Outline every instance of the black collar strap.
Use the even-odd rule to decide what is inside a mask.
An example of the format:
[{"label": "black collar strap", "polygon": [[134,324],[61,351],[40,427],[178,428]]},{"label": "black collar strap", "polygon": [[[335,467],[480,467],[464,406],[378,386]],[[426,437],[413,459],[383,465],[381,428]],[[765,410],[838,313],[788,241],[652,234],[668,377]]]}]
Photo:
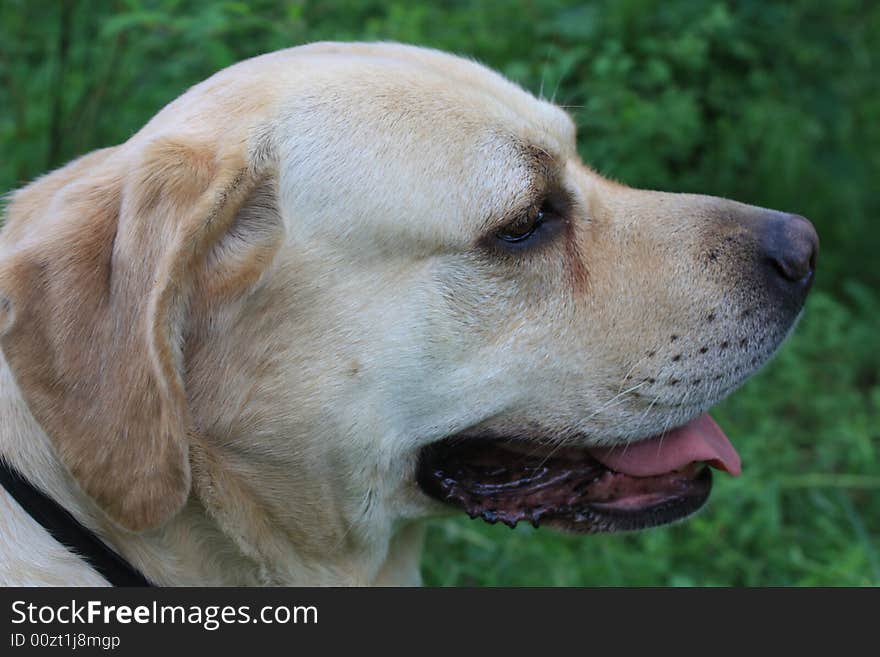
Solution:
[{"label": "black collar strap", "polygon": [[39,523],[60,543],[76,553],[111,584],[118,587],[147,587],[152,585],[142,574],[110,548],[91,531],[81,524],[65,509],[35,487],[16,470],[0,458],[0,483],[25,511]]}]

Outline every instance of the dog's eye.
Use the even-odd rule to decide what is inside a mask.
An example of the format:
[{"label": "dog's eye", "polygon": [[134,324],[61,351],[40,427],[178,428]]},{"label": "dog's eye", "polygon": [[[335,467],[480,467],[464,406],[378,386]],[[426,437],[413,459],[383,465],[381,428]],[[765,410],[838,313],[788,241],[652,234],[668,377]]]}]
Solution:
[{"label": "dog's eye", "polygon": [[546,219],[546,213],[543,207],[535,212],[526,215],[498,231],[496,235],[500,240],[510,243],[518,243],[528,240],[544,222]]},{"label": "dog's eye", "polygon": [[567,194],[563,191],[554,191],[544,197],[541,203],[535,203],[530,210],[521,214],[518,218],[486,235],[481,244],[497,249],[501,249],[500,253],[531,251],[549,243],[561,233],[560,229],[568,223],[567,215],[570,204]]}]

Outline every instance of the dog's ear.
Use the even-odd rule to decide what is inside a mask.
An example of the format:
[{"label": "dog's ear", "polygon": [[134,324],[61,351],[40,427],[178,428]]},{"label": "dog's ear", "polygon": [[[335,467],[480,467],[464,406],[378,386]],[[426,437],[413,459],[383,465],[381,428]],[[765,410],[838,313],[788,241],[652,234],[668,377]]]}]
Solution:
[{"label": "dog's ear", "polygon": [[278,230],[258,225],[259,212],[250,212],[244,204],[267,187],[267,174],[248,158],[244,144],[220,153],[216,145],[163,136],[133,150],[129,144],[95,153],[33,183],[13,196],[0,246],[0,345],[30,410],[51,439],[61,459],[82,488],[115,521],[134,532],[158,526],[177,513],[190,492],[189,435],[192,428],[184,382],[182,345],[193,304],[203,304],[205,293],[226,296],[253,283],[277,247]]}]

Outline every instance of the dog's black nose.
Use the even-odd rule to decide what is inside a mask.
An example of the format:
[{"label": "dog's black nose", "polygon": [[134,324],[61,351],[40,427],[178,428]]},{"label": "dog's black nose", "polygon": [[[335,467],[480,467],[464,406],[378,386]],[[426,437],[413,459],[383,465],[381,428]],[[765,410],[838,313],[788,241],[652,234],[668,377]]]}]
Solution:
[{"label": "dog's black nose", "polygon": [[813,281],[819,245],[819,239],[816,231],[812,224],[802,216],[772,211],[766,218],[761,231],[760,245],[771,277],[777,285],[781,285],[791,294],[798,296],[806,294]]}]

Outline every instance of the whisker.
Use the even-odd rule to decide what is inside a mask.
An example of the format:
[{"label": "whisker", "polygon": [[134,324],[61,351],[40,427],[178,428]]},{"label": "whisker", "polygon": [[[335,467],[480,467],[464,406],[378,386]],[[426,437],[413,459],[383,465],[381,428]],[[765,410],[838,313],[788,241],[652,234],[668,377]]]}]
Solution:
[{"label": "whisker", "polygon": [[555,102],[555,98],[564,75],[560,74],[559,78],[557,80],[552,97],[551,96],[550,102],[553,103]]},{"label": "whisker", "polygon": [[[641,382],[624,391],[620,392],[603,404],[586,418],[584,421],[588,421],[601,412],[609,408],[621,397],[646,384],[646,382]],[[559,440],[556,445],[547,453],[541,462],[538,467],[542,467],[546,462],[550,458],[565,444],[565,440]]]},{"label": "whisker", "polygon": [[625,374],[622,380],[618,393],[622,389],[626,382],[626,381],[641,363],[645,361],[649,357],[646,355],[637,361]]},{"label": "whisker", "polygon": [[[662,448],[663,440],[671,425],[672,418],[670,416],[667,420],[666,426],[659,437],[657,454],[659,458],[659,455]],[[687,403],[688,399],[693,396],[693,391],[688,390],[680,400],[680,405],[684,407]]]},{"label": "whisker", "polygon": [[550,58],[550,49],[548,46],[547,52],[542,68],[540,86],[538,94],[538,98],[544,99],[543,90],[544,92],[544,83],[549,62]]},{"label": "whisker", "polygon": [[620,392],[615,395],[607,402],[603,404],[586,418],[585,420],[590,420],[603,411],[612,406],[614,402],[623,396],[647,384],[645,380],[628,389]]}]

